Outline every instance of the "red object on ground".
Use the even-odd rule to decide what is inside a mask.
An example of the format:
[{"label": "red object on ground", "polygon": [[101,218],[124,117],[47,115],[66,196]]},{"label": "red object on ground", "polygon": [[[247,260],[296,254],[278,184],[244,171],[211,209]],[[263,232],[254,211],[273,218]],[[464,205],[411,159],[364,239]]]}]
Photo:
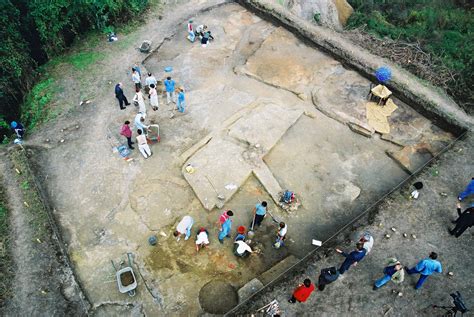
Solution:
[{"label": "red object on ground", "polygon": [[293,295],[296,299],[297,301],[301,302],[305,302],[309,297],[314,290],[315,288],[314,284],[312,284],[308,287],[304,286],[306,285],[301,285],[295,289]]},{"label": "red object on ground", "polygon": [[237,232],[240,234],[245,234],[246,229],[245,226],[240,226],[237,228]]}]

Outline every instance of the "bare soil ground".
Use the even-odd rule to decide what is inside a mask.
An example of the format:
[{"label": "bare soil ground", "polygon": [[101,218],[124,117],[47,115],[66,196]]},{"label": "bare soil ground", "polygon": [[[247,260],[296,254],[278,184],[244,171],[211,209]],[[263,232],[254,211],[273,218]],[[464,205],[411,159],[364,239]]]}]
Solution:
[{"label": "bare soil ground", "polygon": [[[311,248],[310,239],[315,236],[323,240],[341,225],[406,177],[406,172],[384,153],[400,147],[375,136],[369,139],[352,132],[344,124],[327,117],[315,109],[313,101],[296,92],[293,75],[312,86],[319,75],[303,65],[314,65],[323,68],[326,62],[335,67],[337,76],[343,76],[348,72],[357,77],[356,83],[347,82],[347,100],[364,93],[370,82],[320,52],[313,50],[286,31],[277,29],[295,42],[294,59],[274,60],[281,64],[275,73],[271,67],[253,68],[245,75],[237,70],[253,56],[253,66],[263,63],[277,48],[269,44],[256,55],[269,35],[278,28],[235,4],[220,5],[226,1],[167,2],[161,11],[151,12],[145,24],[129,34],[119,36],[119,42],[107,43],[93,49],[108,56],[82,73],[71,72],[67,65],[59,65],[57,71],[64,74],[58,99],[68,111],[55,122],[29,138],[26,145],[37,145],[29,157],[52,205],[76,273],[93,307],[91,312],[97,315],[195,315],[203,312],[198,301],[200,288],[211,280],[222,279],[238,288],[288,255],[303,257]],[[229,127],[221,125],[236,113],[262,101],[271,100],[276,104],[304,113],[263,159],[280,185],[297,191],[303,199],[303,206],[294,214],[287,214],[271,205],[278,218],[289,222],[290,228],[287,246],[279,251],[270,248],[276,229],[268,218],[255,240],[265,253],[246,260],[238,259],[232,254],[230,239],[222,246],[216,242],[217,228],[215,224],[221,210],[206,211],[182,173],[182,155],[210,133],[226,133]],[[160,97],[160,111],[148,111],[147,120],[153,119],[160,123],[162,142],[152,146],[153,156],[145,161],[136,149],[129,164],[112,149],[124,141],[118,133],[123,120],[133,121],[136,111],[132,106],[121,112],[113,93],[114,83],[124,82],[125,93],[131,101],[130,67],[145,57],[135,49],[145,39],[151,39],[158,49],[142,66],[142,72],[151,71],[162,81],[164,66],[174,66],[173,76],[186,90],[187,109],[184,115],[179,114]],[[273,201],[256,176],[249,176],[223,208],[237,210],[233,226],[250,223],[250,210],[258,200]],[[206,226],[211,232],[211,245],[196,255],[193,240],[176,242],[171,236],[177,222],[188,213],[195,218],[195,227]],[[128,253],[138,279],[137,295],[133,297],[118,292],[112,260],[121,268],[127,265]],[[186,20],[191,19],[210,25],[216,39],[208,48],[192,45],[185,39]],[[224,157],[229,168],[235,168],[238,157]],[[150,235],[158,236],[157,247],[149,246],[147,240]],[[93,102],[77,106],[85,98]],[[417,114],[419,120],[427,120]]]},{"label": "bare soil ground", "polygon": [[[473,244],[474,232],[473,228],[469,229],[458,239],[448,234],[448,229],[453,227],[451,221],[457,217],[456,210],[457,196],[469,181],[473,172],[474,138],[471,133],[465,140],[459,142],[448,152],[443,154],[411,182],[421,181],[425,184],[418,200],[407,199],[413,187],[405,186],[388,197],[377,209],[369,224],[364,226],[365,217],[360,225],[352,227],[320,249],[302,266],[288,274],[279,282],[264,290],[232,313],[237,315],[253,313],[273,299],[277,299],[282,309],[282,316],[310,315],[331,316],[444,316],[443,310],[431,308],[432,305],[441,305],[452,306],[449,294],[455,291],[460,291],[468,308],[473,306],[474,291],[472,287],[474,272],[470,264],[474,248]],[[334,251],[334,246],[349,251],[355,242],[350,240],[354,231],[359,232],[367,230],[374,234],[375,242],[372,251],[358,266],[350,269],[343,278],[327,286],[323,292],[315,291],[305,304],[289,304],[287,301],[294,287],[307,277],[316,282],[322,268],[341,265],[343,258]],[[381,277],[386,261],[389,257],[395,257],[408,267],[413,267],[421,259],[427,257],[431,251],[438,252],[444,273],[431,276],[420,290],[414,290],[418,276],[405,275],[405,281],[401,284],[389,283],[377,291],[372,290],[373,281]],[[467,208],[474,200],[472,196],[463,203],[463,208]]]},{"label": "bare soil ground", "polygon": [[72,273],[65,263],[58,242],[54,236],[47,217],[46,212],[37,197],[28,168],[25,164],[24,152],[20,148],[10,151],[10,155],[5,151],[1,152],[0,169],[3,181],[2,185],[6,190],[12,239],[10,247],[14,264],[11,285],[11,297],[6,300],[2,315],[9,316],[27,315],[32,316],[46,315],[50,316],[71,315],[86,315],[87,305],[80,296],[80,291],[76,286]]}]

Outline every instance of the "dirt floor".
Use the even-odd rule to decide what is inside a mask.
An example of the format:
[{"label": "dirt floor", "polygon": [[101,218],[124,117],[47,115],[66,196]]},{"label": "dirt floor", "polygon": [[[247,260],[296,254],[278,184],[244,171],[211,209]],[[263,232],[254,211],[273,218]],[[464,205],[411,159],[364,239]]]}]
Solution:
[{"label": "dirt floor", "polygon": [[[53,207],[78,278],[97,315],[195,315],[203,313],[199,300],[201,288],[213,280],[224,280],[235,290],[278,263],[292,263],[312,250],[311,239],[325,240],[339,228],[408,176],[408,170],[421,162],[413,149],[423,143],[422,163],[454,139],[452,135],[437,128],[407,105],[397,100],[399,117],[389,120],[395,140],[388,141],[372,130],[370,138],[353,132],[345,123],[352,122],[364,125],[361,115],[370,82],[326,55],[305,44],[284,29],[262,20],[238,5],[215,1],[193,1],[191,5],[169,3],[159,12],[151,13],[146,25],[127,35],[119,36],[118,42],[97,48],[109,57],[80,76],[80,81],[66,73],[61,98],[70,110],[55,123],[29,138],[27,144],[41,145],[31,155],[41,182]],[[148,106],[147,123],[154,119],[160,126],[162,142],[151,146],[154,155],[145,161],[136,149],[127,162],[113,149],[125,141],[118,133],[124,120],[133,121],[137,110],[132,106],[121,112],[113,95],[113,85],[121,80],[128,99],[133,99],[130,66],[145,59],[136,49],[143,39],[151,39],[158,49],[145,60],[142,72],[151,71],[161,81],[165,76],[164,67],[173,66],[172,76],[186,91],[186,113],[180,114],[160,96],[160,109],[154,113]],[[271,248],[277,226],[267,217],[252,243],[264,253],[244,260],[234,257],[230,238],[222,245],[217,242],[218,229],[215,223],[223,209],[234,209],[233,227],[250,224],[252,207],[261,200],[268,201],[273,215],[289,225],[287,245],[279,250]],[[171,235],[183,215],[191,215],[195,221],[194,229],[204,226],[209,229],[211,242],[209,247],[196,254],[193,240],[176,242]],[[139,283],[135,298],[118,292],[112,259],[117,269],[132,264]],[[186,22],[191,16],[197,24],[207,23],[216,39],[206,48],[186,40]],[[296,212],[288,213],[274,206],[280,189],[290,189],[296,192],[303,205]],[[196,167],[196,174],[188,175],[183,169],[188,163]],[[153,234],[159,239],[156,246],[149,246],[148,239]],[[349,109],[345,116],[340,115],[346,110],[335,107],[342,104]],[[226,193],[223,201],[217,200],[217,192]],[[77,106],[86,97],[93,102]],[[410,118],[408,124],[399,118]]]},{"label": "dirt floor", "polygon": [[[229,315],[254,313],[261,307],[275,299],[279,301],[283,316],[316,315],[325,316],[444,316],[442,309],[433,309],[432,305],[452,306],[452,298],[448,295],[455,291],[460,291],[468,308],[472,308],[474,293],[472,286],[474,271],[468,263],[474,251],[473,243],[474,229],[469,229],[458,239],[448,234],[448,229],[454,227],[450,222],[456,218],[456,198],[470,180],[473,172],[474,138],[471,133],[465,140],[459,142],[448,152],[435,161],[412,181],[422,181],[424,185],[418,200],[407,199],[412,188],[407,186],[392,194],[378,207],[376,216],[372,219],[371,224],[357,227],[356,232],[369,231],[374,235],[375,241],[372,251],[358,266],[349,270],[344,277],[327,286],[323,292],[315,291],[306,303],[291,304],[287,302],[292,290],[307,277],[316,282],[322,268],[341,265],[343,257],[333,251],[335,246],[347,251],[353,248],[353,242],[344,239],[344,233],[324,246],[301,268],[286,275],[284,279],[251,299]],[[405,266],[412,267],[421,259],[427,257],[431,251],[437,252],[444,272],[430,277],[420,290],[413,290],[418,277],[405,275],[405,281],[401,284],[388,283],[377,291],[372,290],[373,282],[381,276],[387,258],[395,257]],[[474,202],[472,195],[462,203],[464,209]],[[345,231],[346,238],[353,236],[350,229]],[[471,311],[463,316],[474,316]]]}]

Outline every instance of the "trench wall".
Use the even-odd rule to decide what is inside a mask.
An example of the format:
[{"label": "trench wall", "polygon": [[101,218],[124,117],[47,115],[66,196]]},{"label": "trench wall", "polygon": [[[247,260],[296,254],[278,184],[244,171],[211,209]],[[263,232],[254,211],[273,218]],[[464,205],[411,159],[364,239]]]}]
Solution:
[{"label": "trench wall", "polygon": [[265,19],[281,25],[300,37],[305,41],[328,53],[342,63],[356,70],[370,80],[375,81],[374,73],[377,68],[384,65],[390,67],[392,71],[392,78],[387,86],[404,102],[442,128],[457,135],[462,134],[464,130],[471,130],[474,125],[474,119],[468,115],[445,93],[438,88],[422,80],[395,64],[385,59],[375,55],[344,38],[344,35],[333,30],[315,25],[292,14],[276,3],[265,0],[237,0],[238,3],[254,13]]}]

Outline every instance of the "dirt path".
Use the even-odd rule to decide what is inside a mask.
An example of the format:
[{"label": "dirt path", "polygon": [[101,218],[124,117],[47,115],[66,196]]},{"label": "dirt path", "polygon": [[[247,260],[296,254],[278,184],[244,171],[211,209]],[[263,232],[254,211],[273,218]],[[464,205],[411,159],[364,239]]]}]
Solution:
[{"label": "dirt path", "polygon": [[[0,155],[0,172],[3,177],[3,185],[7,194],[12,236],[11,250],[15,268],[15,275],[12,282],[13,296],[7,302],[2,316],[32,316],[40,314],[44,316],[65,315],[81,315],[85,313],[79,298],[74,298],[76,290],[71,285],[71,276],[62,262],[57,246],[51,237],[51,231],[48,223],[41,223],[42,228],[34,227],[39,224],[32,220],[31,212],[42,212],[38,210],[28,210],[24,202],[28,200],[22,193],[16,168],[12,163],[7,152],[3,151]],[[48,234],[42,239],[38,238],[38,230],[45,230]],[[26,173],[19,168],[20,173]]]}]

